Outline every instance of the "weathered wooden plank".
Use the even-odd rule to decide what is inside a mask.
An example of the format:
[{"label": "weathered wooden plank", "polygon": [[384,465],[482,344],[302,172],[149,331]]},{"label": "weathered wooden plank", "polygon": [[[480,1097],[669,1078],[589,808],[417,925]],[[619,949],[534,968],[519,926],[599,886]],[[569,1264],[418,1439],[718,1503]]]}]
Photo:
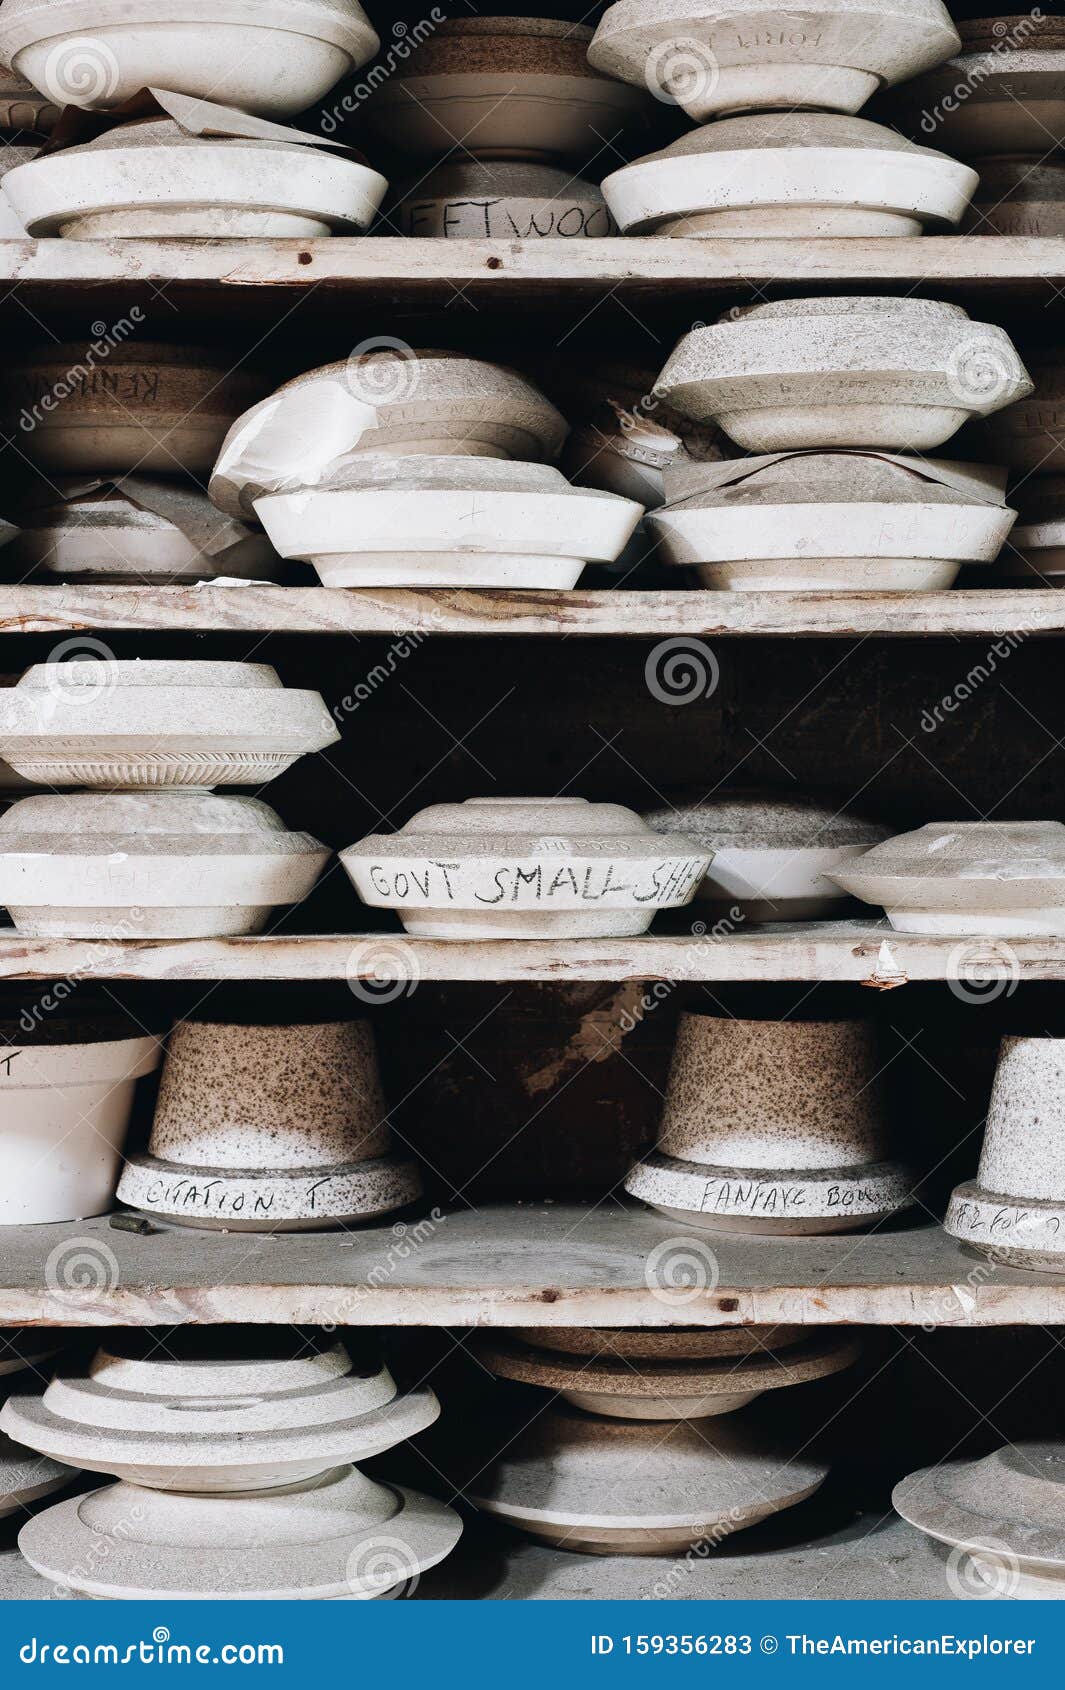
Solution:
[{"label": "weathered wooden plank", "polygon": [[967,978],[980,969],[1011,980],[1065,980],[1065,940],[1045,937],[1003,940],[898,934],[883,921],[842,921],[811,924],[774,924],[738,933],[649,936],[627,940],[512,940],[463,943],[412,939],[396,932],[305,937],[266,935],[232,939],[178,940],[73,940],[25,937],[8,931],[0,939],[0,980],[52,980],[63,977],[140,980],[373,980],[379,982],[433,980],[484,982],[672,980],[678,982],[843,981],[886,990],[913,981]]},{"label": "weathered wooden plank", "polygon": [[33,295],[109,292],[126,303],[161,286],[175,302],[184,294],[246,295],[275,293],[407,298],[421,305],[449,303],[458,291],[477,300],[532,298],[550,306],[562,299],[617,292],[624,296],[671,295],[675,300],[748,288],[875,284],[957,292],[991,286],[1014,295],[1052,299],[1065,282],[1065,239],[973,235],[898,239],[744,240],[625,238],[585,240],[546,239],[505,241],[362,237],[315,240],[156,242],[133,240],[78,242],[69,240],[7,241],[0,244],[0,281]]},{"label": "weathered wooden plank", "polygon": [[418,634],[757,637],[963,636],[993,638],[1008,632],[1045,635],[1065,633],[1065,593],[1054,590],[971,590],[923,594],[728,593],[705,591],[574,591],[374,590],[262,586],[233,587],[0,585],[0,632],[63,632],[80,629],[252,633]]},{"label": "weathered wooden plank", "polygon": [[1020,1273],[973,1257],[932,1223],[866,1235],[784,1239],[703,1235],[638,1208],[611,1202],[591,1208],[560,1204],[499,1205],[338,1233],[253,1235],[168,1228],[143,1236],[111,1228],[106,1218],[49,1226],[4,1228],[0,1237],[0,1322],[70,1326],[253,1323],[464,1326],[834,1324],[972,1327],[1065,1322],[1065,1276]]}]

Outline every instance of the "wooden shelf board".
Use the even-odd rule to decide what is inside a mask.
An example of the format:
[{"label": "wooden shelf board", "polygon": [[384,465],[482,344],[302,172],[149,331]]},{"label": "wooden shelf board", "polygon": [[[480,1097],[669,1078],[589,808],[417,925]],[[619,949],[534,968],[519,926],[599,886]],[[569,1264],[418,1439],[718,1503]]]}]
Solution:
[{"label": "wooden shelf board", "polygon": [[1053,589],[986,589],[922,594],[733,593],[705,591],[615,591],[333,590],[309,587],[247,586],[229,587],[0,585],[0,632],[51,633],[85,629],[106,630],[259,633],[376,634],[393,637],[403,634],[763,637],[963,636],[993,638],[1008,632],[1042,635],[1065,634],[1065,592]]},{"label": "wooden shelf board", "polygon": [[1065,1276],[1014,1271],[972,1256],[931,1222],[872,1234],[790,1239],[699,1234],[717,1262],[718,1283],[688,1300],[665,1300],[646,1264],[654,1247],[679,1239],[690,1249],[693,1229],[610,1199],[593,1208],[567,1204],[500,1205],[410,1220],[343,1232],[258,1235],[164,1227],[146,1236],[113,1229],[105,1217],[61,1225],[0,1228],[0,1323],[75,1326],[251,1323],[474,1327],[523,1325],[828,1324],[987,1326],[1065,1323]]},{"label": "wooden shelf board", "polygon": [[662,305],[769,288],[817,292],[832,286],[900,288],[952,295],[995,290],[996,294],[1051,301],[1065,284],[1065,238],[972,236],[860,239],[665,239],[650,237],[583,240],[443,240],[391,237],[363,237],[273,241],[11,240],[0,243],[0,282],[17,288],[27,302],[82,304],[106,294],[126,311],[163,288],[170,302],[250,313],[272,311],[280,294],[289,303],[313,294],[319,307],[352,299],[400,300],[427,307],[447,307],[459,298],[471,304],[534,302],[551,308],[610,295]]},{"label": "wooden shelf board", "polygon": [[669,980],[677,982],[841,981],[885,989],[915,981],[948,980],[967,975],[982,962],[1019,980],[1065,980],[1065,939],[1047,937],[1001,940],[899,934],[883,920],[768,925],[723,936],[653,935],[625,940],[511,940],[463,943],[412,939],[398,932],[305,937],[269,935],[230,939],[178,940],[81,940],[25,937],[6,930],[0,938],[0,980],[53,980],[68,976],[104,980],[373,980],[498,982]]}]

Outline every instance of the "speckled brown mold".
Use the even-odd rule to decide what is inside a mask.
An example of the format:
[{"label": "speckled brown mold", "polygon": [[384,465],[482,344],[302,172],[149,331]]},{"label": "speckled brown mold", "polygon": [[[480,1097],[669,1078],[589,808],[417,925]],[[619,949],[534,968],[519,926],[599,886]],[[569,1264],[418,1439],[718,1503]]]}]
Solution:
[{"label": "speckled brown mold", "polygon": [[86,1372],[59,1375],[42,1396],[14,1395],[0,1413],[0,1425],[25,1436],[34,1450],[80,1450],[89,1471],[116,1473],[121,1482],[37,1515],[20,1533],[20,1549],[37,1571],[74,1594],[114,1598],[156,1597],[362,1599],[385,1595],[451,1551],[462,1527],[452,1510],[417,1493],[374,1483],[349,1463],[381,1452],[430,1425],[440,1413],[435,1395],[424,1386],[400,1396],[387,1369],[370,1358],[353,1363],[341,1345],[315,1346],[275,1331],[220,1334],[184,1331],[169,1336],[164,1350],[151,1334],[129,1333],[108,1340]]},{"label": "speckled brown mold", "polygon": [[1019,1268],[1065,1272],[1065,1039],[1009,1036],[1001,1044],[976,1179],[959,1184],[952,1196],[944,1224],[947,1232],[991,1258]]},{"label": "speckled brown mold", "polygon": [[971,431],[974,450],[996,462],[1029,474],[1045,475],[1065,472],[1065,351],[1052,346],[1042,345],[1025,352],[1035,389],[1000,414],[983,422]]},{"label": "speckled brown mold", "polygon": [[663,563],[694,567],[703,586],[732,591],[935,591],[951,587],[964,563],[989,564],[996,558],[1016,515],[1005,503],[1005,470],[898,454],[803,452],[667,468],[664,480],[696,489],[674,495],[647,519]]},{"label": "speckled brown mold", "polygon": [[694,329],[682,338],[662,372],[656,390],[681,411],[699,421],[713,421],[744,449],[759,453],[808,447],[859,446],[921,451],[943,445],[969,417],[985,417],[1031,394],[1031,381],[1008,335],[996,325],[972,321],[960,306],[924,299],[857,296],[790,299],[737,309],[713,326]]},{"label": "speckled brown mold", "polygon": [[543,17],[449,17],[375,90],[364,111],[370,132],[397,149],[426,159],[451,154],[456,148],[480,158],[567,160],[580,163],[601,154],[606,138],[616,146],[621,130],[636,131],[646,125],[653,104],[645,87],[636,90],[595,71],[586,58],[593,31],[582,25]]},{"label": "speckled brown mold", "polygon": [[939,0],[795,0],[784,9],[773,0],[620,0],[605,11],[589,51],[589,61],[600,70],[639,86],[657,88],[696,121],[736,111],[810,107],[853,113],[881,86],[898,82],[939,63],[960,44],[947,9]]},{"label": "speckled brown mold", "polygon": [[740,1414],[699,1421],[680,1420],[665,1429],[661,1422],[592,1416],[570,1406],[557,1406],[535,1417],[488,1471],[478,1476],[468,1493],[476,1506],[533,1536],[568,1550],[599,1554],[670,1554],[706,1538],[714,1542],[810,1496],[826,1478],[828,1467],[805,1451],[798,1454],[748,1428]]},{"label": "speckled brown mold", "polygon": [[638,1332],[620,1334],[626,1341],[619,1349],[610,1331],[590,1331],[583,1351],[557,1349],[553,1333],[485,1336],[475,1346],[479,1362],[499,1376],[559,1393],[575,1407],[612,1418],[661,1421],[701,1419],[727,1413],[746,1405],[767,1390],[788,1387],[832,1374],[850,1365],[860,1352],[857,1338],[830,1332],[783,1341],[769,1329],[749,1329],[743,1346],[738,1349],[731,1330],[710,1332],[696,1355],[690,1334],[678,1333],[675,1345],[668,1344],[669,1334],[650,1334],[651,1343],[641,1345]]},{"label": "speckled brown mold", "polygon": [[603,193],[622,233],[638,235],[729,237],[765,236],[806,237],[919,235],[924,228],[945,230],[958,224],[979,181],[975,171],[930,148],[920,147],[880,125],[847,115],[801,112],[759,113],[724,119],[687,133],[664,149],[611,172],[603,181]]},{"label": "speckled brown mold", "polygon": [[600,188],[568,171],[529,161],[493,161],[461,158],[448,160],[401,189],[395,210],[385,221],[385,231],[416,237],[463,239],[513,239],[602,237],[617,233]]},{"label": "speckled brown mold", "polygon": [[[336,234],[364,232],[371,225],[387,190],[387,179],[351,155],[308,143],[306,134],[267,124],[263,135],[225,133],[225,107],[212,107],[221,114],[208,134],[194,133],[170,116],[130,121],[85,142],[36,158],[12,171],[3,188],[31,236],[77,239],[314,239]],[[178,111],[174,96],[163,96]]]},{"label": "speckled brown mold", "polygon": [[830,802],[757,789],[704,796],[678,793],[673,802],[645,814],[649,826],[666,833],[678,832],[697,841],[712,854],[711,864],[694,897],[700,912],[739,923],[754,921],[812,921],[845,915],[848,903],[829,875],[837,867],[889,836],[889,831],[876,822]]},{"label": "speckled brown mold", "polygon": [[63,478],[54,486],[59,498],[19,512],[19,531],[2,561],[4,572],[18,579],[67,583],[181,584],[224,579],[279,581],[287,568],[263,534],[217,510],[194,482],[135,473],[117,480]]},{"label": "speckled brown mold", "polygon": [[975,933],[1010,936],[1065,935],[1065,824],[1054,821],[968,822],[933,823],[891,838],[829,874],[844,889],[867,903],[883,906],[891,925],[899,931],[956,935]]},{"label": "speckled brown mold", "polygon": [[874,1027],[861,1021],[757,1022],[684,1013],[681,1018],[657,1145],[627,1176],[625,1190],[671,1218],[715,1232],[783,1235],[824,1234],[871,1226],[911,1202],[912,1179],[901,1163],[888,1159],[889,1139],[882,1056]]},{"label": "speckled brown mold", "polygon": [[276,906],[299,902],[309,893],[331,853],[309,834],[288,831],[277,814],[261,800],[190,793],[139,793],[46,795],[20,799],[0,819],[0,896],[19,932],[33,936],[91,938],[216,937],[262,931]]},{"label": "speckled brown mold", "polygon": [[460,939],[629,936],[645,932],[656,910],[688,904],[711,856],[683,836],[664,839],[626,807],[572,798],[489,798],[429,806],[392,835],[371,835],[340,853],[342,862],[364,904],[396,910],[407,931],[420,937]]},{"label": "speckled brown mold", "polygon": [[1045,158],[1065,125],[1065,24],[1060,16],[1046,15],[1037,7],[1027,13],[994,15],[987,6],[988,15],[959,22],[960,50],[892,96],[890,108],[893,119],[919,139],[932,138],[955,156],[982,160],[1008,154],[1022,156],[1033,165]]},{"label": "speckled brown mold", "polygon": [[[0,1225],[59,1223],[105,1213],[111,1209],[137,1081],[159,1067],[162,1046],[154,1036],[108,1037],[106,1027],[71,1019],[61,1042],[39,1043],[11,1027],[0,1047],[0,1150],[6,1175],[0,1190]],[[4,1371],[4,1352],[0,1346],[0,1372]]]},{"label": "speckled brown mold", "polygon": [[1013,1443],[977,1460],[945,1463],[912,1473],[895,1487],[891,1501],[900,1515],[920,1530],[963,1555],[958,1574],[965,1595],[1024,1600],[1062,1600],[1065,1596],[1065,1443],[1024,1441]]},{"label": "speckled brown mold", "polygon": [[76,659],[32,665],[14,687],[0,690],[0,753],[24,778],[49,787],[85,786],[114,791],[138,789],[204,791],[218,785],[263,786],[307,754],[336,742],[341,736],[320,694],[310,690],[285,688],[271,666],[244,662]]},{"label": "speckled brown mold", "polygon": [[127,339],[99,353],[82,343],[47,344],[9,360],[0,379],[0,406],[6,430],[18,440],[22,452],[45,471],[121,473],[135,470],[160,473],[202,475],[209,470],[234,418],[261,397],[269,382],[245,363],[234,364],[228,352],[211,348]]},{"label": "speckled brown mold", "polygon": [[306,109],[377,52],[379,40],[357,0],[181,0],[171,5],[150,0],[7,0],[0,23],[0,56],[57,103],[109,110],[154,85],[268,116],[291,116]]},{"label": "speckled brown mold", "polygon": [[564,417],[528,379],[502,365],[445,351],[409,349],[399,342],[309,371],[289,382],[237,420],[223,444],[208,487],[212,503],[232,516],[253,518],[255,501],[262,495],[317,487],[360,457],[378,454],[510,458],[528,462],[548,461],[558,456],[568,429]]},{"label": "speckled brown mold", "polygon": [[478,457],[380,454],[358,457],[317,487],[256,498],[254,510],[280,555],[310,563],[326,586],[530,588],[567,590],[574,587],[588,562],[613,563],[630,539],[643,512],[640,504],[607,492],[572,486],[555,466]]},{"label": "speckled brown mold", "polygon": [[414,1202],[423,1188],[416,1163],[393,1153],[373,1034],[367,1021],[296,1025],[244,1025],[198,1022],[180,1022],[170,1036],[148,1152],[128,1157],[119,1187],[119,1200],[150,1214],[192,1227],[264,1232],[316,1229],[367,1220]]}]

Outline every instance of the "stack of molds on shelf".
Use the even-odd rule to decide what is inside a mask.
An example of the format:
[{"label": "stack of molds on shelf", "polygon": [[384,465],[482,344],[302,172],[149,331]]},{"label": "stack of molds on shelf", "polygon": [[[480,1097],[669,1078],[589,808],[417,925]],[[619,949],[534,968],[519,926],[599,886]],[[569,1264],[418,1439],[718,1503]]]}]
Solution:
[{"label": "stack of molds on shelf", "polygon": [[76,660],[35,665],[0,698],[0,751],[19,773],[50,788],[87,787],[83,793],[52,792],[19,800],[0,818],[0,896],[21,934],[82,938],[209,937],[260,932],[276,906],[298,903],[310,892],[330,853],[307,833],[288,831],[275,811],[258,799],[213,795],[216,784],[262,786],[304,755],[333,743],[340,735],[319,693],[284,687],[272,667],[238,662]]}]

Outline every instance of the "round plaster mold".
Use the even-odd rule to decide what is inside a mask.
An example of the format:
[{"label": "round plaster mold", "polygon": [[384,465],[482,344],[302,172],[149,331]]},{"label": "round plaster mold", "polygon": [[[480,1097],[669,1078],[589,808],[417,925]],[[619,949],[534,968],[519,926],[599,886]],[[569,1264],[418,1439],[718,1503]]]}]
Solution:
[{"label": "round plaster mold", "polygon": [[893,928],[903,932],[951,935],[981,934],[1010,936],[1065,935],[1065,824],[1055,821],[929,823],[918,830],[892,837],[830,875],[848,892],[868,903],[883,906]]},{"label": "round plaster mold", "polygon": [[550,1390],[580,1409],[614,1418],[661,1421],[702,1419],[728,1413],[750,1403],[765,1391],[804,1383],[836,1372],[852,1364],[859,1352],[858,1341],[846,1334],[826,1333],[781,1343],[768,1333],[761,1348],[749,1345],[737,1351],[730,1329],[712,1330],[697,1357],[688,1334],[681,1333],[674,1348],[661,1341],[670,1335],[658,1334],[659,1343],[641,1348],[633,1333],[623,1351],[616,1349],[610,1331],[590,1331],[587,1349],[576,1353],[556,1350],[550,1330],[520,1338],[503,1335],[482,1337],[476,1352],[480,1362],[501,1377]]},{"label": "round plaster mold", "polygon": [[998,559],[994,572],[995,578],[1010,586],[1056,587],[1065,584],[1065,473],[1024,478],[1017,490],[1018,520],[1010,535],[1010,542]]},{"label": "round plaster mold", "polygon": [[925,228],[945,230],[959,224],[978,182],[976,172],[941,153],[914,144],[889,129],[863,119],[830,113],[797,111],[759,113],[725,119],[687,133],[661,151],[621,167],[603,180],[603,191],[612,214],[623,233],[715,237],[779,236],[803,238],[920,235]]},{"label": "round plaster mold", "polygon": [[959,22],[960,49],[899,92],[892,101],[893,116],[913,134],[933,134],[953,155],[980,160],[1020,154],[1033,164],[1046,159],[1065,122],[1065,20],[1034,8],[1031,12],[970,18]]},{"label": "round plaster mold", "polygon": [[0,1433],[0,1520],[24,1512],[32,1505],[69,1485],[77,1476],[76,1471],[19,1445]]},{"label": "round plaster mold", "polygon": [[418,813],[393,835],[371,835],[340,853],[341,860],[364,904],[396,910],[406,930],[420,937],[464,940],[536,937],[627,937],[647,931],[655,910],[688,904],[708,865],[710,855],[685,837],[663,838],[626,807],[571,798],[492,798],[432,806]]},{"label": "round plaster mold", "polygon": [[713,421],[747,451],[761,453],[807,447],[860,446],[924,451],[945,443],[967,419],[996,411],[1032,393],[1031,382],[1007,334],[995,325],[973,322],[961,307],[936,301],[882,297],[789,299],[745,308],[715,325],[692,331],[681,340],[661,374],[656,392],[697,421]]},{"label": "round plaster mold", "polygon": [[644,128],[652,105],[646,88],[636,90],[591,68],[586,55],[593,31],[582,25],[556,19],[478,16],[446,19],[411,55],[407,63],[381,83],[366,106],[365,119],[370,130],[390,146],[422,158],[450,155],[457,149],[481,159],[589,160],[601,154],[606,136],[616,145],[620,131]]},{"label": "round plaster mold", "polygon": [[723,1416],[707,1421],[679,1420],[665,1430],[661,1422],[591,1416],[571,1407],[556,1407],[539,1414],[503,1453],[488,1474],[478,1477],[469,1494],[477,1507],[540,1539],[567,1550],[599,1554],[672,1554],[705,1537],[714,1541],[805,1499],[816,1491],[826,1476],[828,1467],[807,1453],[791,1454],[746,1427],[741,1416]]},{"label": "round plaster mold", "polygon": [[85,346],[74,343],[49,344],[8,362],[0,391],[8,428],[32,462],[49,472],[101,472],[109,476],[134,470],[196,476],[208,472],[234,418],[262,396],[263,377],[243,363],[234,368],[230,354],[213,348],[127,340],[112,347],[90,367]]},{"label": "round plaster mold", "polygon": [[404,236],[459,239],[513,239],[603,237],[617,233],[600,188],[564,170],[538,163],[518,160],[491,161],[462,158],[441,164],[403,190],[389,224],[394,223]]},{"label": "round plaster mold", "polygon": [[259,496],[317,487],[368,454],[513,458],[533,463],[556,458],[566,437],[567,425],[559,411],[522,374],[486,361],[444,351],[410,349],[401,343],[354,355],[348,361],[317,368],[291,381],[236,420],[223,445],[208,488],[212,502],[230,515],[251,519]]},{"label": "round plaster mold", "polygon": [[902,1163],[890,1159],[881,1051],[872,1025],[859,1021],[760,1022],[682,1014],[656,1149],[630,1171],[624,1189],[667,1216],[715,1232],[794,1236],[829,1234],[873,1225],[911,1202],[912,1180]]},{"label": "round plaster mold", "polygon": [[18,931],[29,936],[89,938],[219,937],[260,932],[276,906],[300,902],[309,893],[331,853],[307,833],[289,832],[273,810],[257,799],[183,793],[37,795],[16,801],[0,819],[0,900],[8,909]]},{"label": "round plaster mold", "polygon": [[0,1430],[51,1457],[145,1487],[201,1495],[220,1495],[289,1486],[351,1461],[369,1459],[433,1424],[440,1412],[434,1392],[423,1386],[401,1396],[387,1368],[372,1359],[355,1363],[341,1344],[301,1350],[282,1334],[252,1328],[244,1336],[227,1329],[222,1334],[178,1333],[162,1351],[151,1337],[137,1332],[109,1337],[83,1372],[58,1374],[41,1395],[12,1394],[0,1411]]},{"label": "round plaster mold", "polygon": [[1030,158],[1007,157],[981,161],[979,183],[963,226],[965,232],[974,234],[1047,238],[1065,237],[1065,164],[1038,156]]},{"label": "round plaster mold", "polygon": [[712,856],[709,868],[694,897],[697,907],[738,923],[749,921],[817,921],[846,914],[847,901],[829,876],[839,866],[890,835],[883,826],[834,804],[752,789],[698,800],[678,795],[676,802],[647,813],[644,819],[656,832],[678,832],[694,840]]},{"label": "round plaster mold", "polygon": [[572,487],[558,469],[546,464],[505,462],[481,457],[394,457],[383,454],[354,460],[323,486],[287,493],[267,494],[255,500],[255,512],[280,555],[311,563],[326,586],[572,588],[588,562],[612,562],[623,550],[643,512],[639,504],[599,490]]},{"label": "round plaster mold", "polygon": [[1065,1595],[1065,1443],[1025,1441],[1010,1445],[974,1461],[951,1462],[915,1472],[895,1486],[892,1499],[896,1510],[911,1524],[964,1556],[959,1572],[967,1594],[985,1594],[990,1598],[1061,1600]]},{"label": "round plaster mold", "polygon": [[855,113],[878,88],[913,76],[939,63],[960,45],[958,34],[941,0],[802,0],[784,7],[776,0],[620,0],[604,13],[588,53],[591,64],[607,74],[659,91],[659,97],[677,103],[696,123],[734,111],[809,108]]},{"label": "round plaster mold", "polygon": [[812,452],[779,454],[685,467],[684,477],[698,484],[698,490],[668,501],[648,518],[662,560],[671,565],[694,566],[704,587],[740,591],[934,591],[951,587],[964,563],[990,563],[998,555],[1016,514],[1004,504],[1005,471],[893,454]]},{"label": "round plaster mold", "polygon": [[1016,1268],[1062,1272],[1065,1268],[1065,1094],[1065,1039],[1007,1036],[1001,1043],[977,1176],[954,1189],[944,1224],[947,1232],[994,1260]]},{"label": "round plaster mold", "polygon": [[6,0],[0,27],[0,56],[56,103],[107,111],[129,100],[141,90],[155,86],[270,117],[291,116],[305,110],[377,52],[380,42],[357,0],[162,0],[20,0]]},{"label": "round plaster mold", "polygon": [[1034,389],[1003,413],[983,423],[974,432],[974,445],[982,455],[1029,476],[1045,476],[1065,473],[1065,352],[1051,346],[1042,345],[1027,354],[1032,365]]},{"label": "round plaster mold", "polygon": [[[20,1027],[4,1028],[4,1042],[0,1047],[0,1139],[6,1176],[0,1194],[0,1226],[70,1222],[110,1211],[138,1080],[158,1068],[162,1050],[156,1037],[110,1037],[108,1027],[70,1021],[53,1038],[19,1037]],[[6,1354],[0,1347],[0,1372],[6,1371]]]},{"label": "round plaster mold", "polygon": [[422,1193],[421,1177],[413,1160],[394,1154],[372,1030],[367,1021],[288,1025],[182,1022],[171,1032],[148,1151],[127,1158],[117,1195],[130,1206],[185,1226],[241,1231],[309,1230],[368,1220],[411,1203]]},{"label": "round plaster mold", "polygon": [[263,786],[303,757],[339,740],[339,732],[319,692],[284,687],[273,667],[245,662],[74,659],[31,666],[14,687],[0,690],[0,754],[26,779],[47,786],[86,786],[118,791],[148,788],[203,791],[217,785]]},{"label": "round plaster mold", "polygon": [[348,155],[281,139],[189,134],[170,117],[134,120],[89,141],[34,160],[11,171],[3,188],[31,236],[84,239],[317,238],[336,233],[365,231],[375,217],[388,186],[385,178]]}]

